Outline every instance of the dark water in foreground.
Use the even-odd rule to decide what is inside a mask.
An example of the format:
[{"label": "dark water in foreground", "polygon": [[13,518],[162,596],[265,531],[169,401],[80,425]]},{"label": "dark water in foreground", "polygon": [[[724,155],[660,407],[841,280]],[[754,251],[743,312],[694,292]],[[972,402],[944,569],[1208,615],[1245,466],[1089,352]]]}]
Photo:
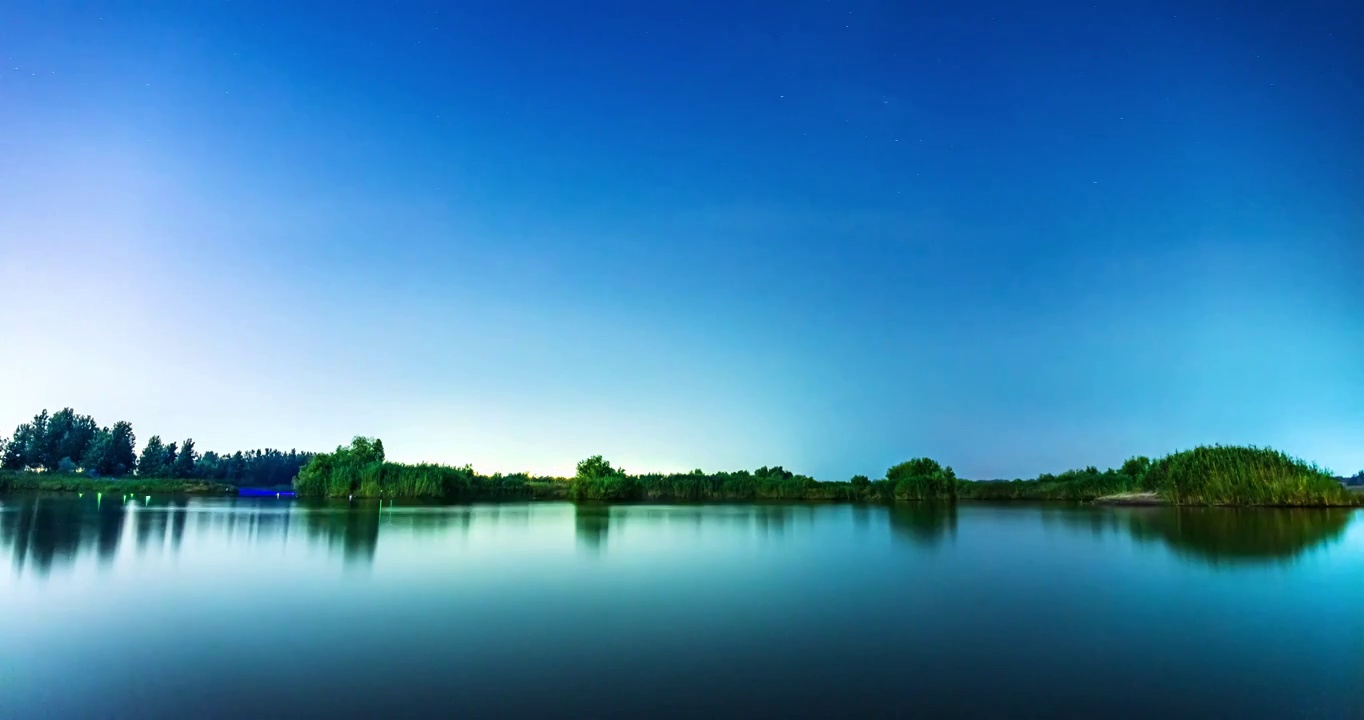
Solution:
[{"label": "dark water in foreground", "polygon": [[10,497],[0,503],[0,717],[565,717],[832,716],[1364,718],[1364,512],[1129,509],[964,505],[959,508],[758,505],[586,507],[559,504],[389,508],[303,505],[277,500],[103,501]]}]

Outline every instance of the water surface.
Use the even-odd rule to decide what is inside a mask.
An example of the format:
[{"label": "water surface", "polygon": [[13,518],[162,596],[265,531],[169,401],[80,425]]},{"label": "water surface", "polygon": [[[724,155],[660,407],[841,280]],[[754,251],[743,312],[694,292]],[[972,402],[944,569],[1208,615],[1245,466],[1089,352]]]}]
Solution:
[{"label": "water surface", "polygon": [[959,507],[814,505],[580,506],[561,504],[388,507],[262,499],[121,501],[87,498],[0,498],[0,717],[383,717],[429,715],[474,717],[919,716],[1364,718],[1364,513],[1346,511],[1214,510],[965,505]]}]

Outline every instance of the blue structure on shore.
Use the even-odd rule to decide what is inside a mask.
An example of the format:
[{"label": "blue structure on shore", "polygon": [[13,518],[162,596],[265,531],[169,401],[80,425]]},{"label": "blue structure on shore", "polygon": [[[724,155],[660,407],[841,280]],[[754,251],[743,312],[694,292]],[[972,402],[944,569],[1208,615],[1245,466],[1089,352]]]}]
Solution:
[{"label": "blue structure on shore", "polygon": [[244,497],[267,497],[290,498],[296,497],[296,493],[292,491],[280,491],[257,488],[249,488],[243,487],[239,489],[239,496]]}]

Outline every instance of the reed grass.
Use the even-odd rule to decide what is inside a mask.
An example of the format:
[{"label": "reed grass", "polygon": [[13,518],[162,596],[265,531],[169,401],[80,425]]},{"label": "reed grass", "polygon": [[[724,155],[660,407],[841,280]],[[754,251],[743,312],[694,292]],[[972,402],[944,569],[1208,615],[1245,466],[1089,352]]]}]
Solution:
[{"label": "reed grass", "polygon": [[1175,453],[1156,462],[1144,477],[1143,489],[1158,492],[1174,504],[1191,505],[1278,506],[1344,506],[1358,504],[1359,498],[1348,491],[1329,473],[1317,466],[1272,449],[1264,448],[1214,445]]}]

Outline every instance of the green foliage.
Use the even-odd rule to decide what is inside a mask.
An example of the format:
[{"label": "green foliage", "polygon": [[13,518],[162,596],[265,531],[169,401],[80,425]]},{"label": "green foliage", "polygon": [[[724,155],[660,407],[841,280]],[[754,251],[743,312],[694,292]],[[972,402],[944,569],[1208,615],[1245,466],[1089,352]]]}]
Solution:
[{"label": "green foliage", "polygon": [[41,444],[45,435],[48,412],[44,409],[39,415],[35,416],[33,422],[20,424],[5,447],[3,455],[0,455],[0,468],[8,470],[20,470],[40,464],[36,460],[41,451]]},{"label": "green foliage", "polygon": [[73,460],[84,457],[100,429],[90,416],[78,415],[69,407],[51,415],[45,410],[34,416],[33,421],[19,425],[0,458],[0,467],[11,470],[34,469],[57,471],[63,459]]},{"label": "green foliage", "polygon": [[195,465],[198,457],[194,449],[194,440],[186,439],[182,445],[171,466],[171,477],[178,478],[196,478]]},{"label": "green foliage", "polygon": [[944,467],[934,460],[927,458],[916,458],[890,468],[887,472],[886,481],[892,485],[894,498],[909,500],[941,500],[952,501],[957,498],[957,479],[951,467]]},{"label": "green foliage", "polygon": [[1135,456],[1125,461],[1119,470],[1123,474],[1139,479],[1144,478],[1151,465],[1151,461],[1148,457],[1142,456]]},{"label": "green foliage", "polygon": [[206,494],[221,495],[236,494],[236,488],[227,485],[198,480],[176,480],[161,478],[126,478],[122,479],[94,477],[84,474],[53,472],[35,473],[16,471],[0,471],[0,492],[74,492],[116,494],[128,493],[139,494]]},{"label": "green foliage", "polygon": [[779,466],[730,472],[652,473],[629,477],[635,485],[635,497],[642,500],[661,501],[823,500],[854,500],[859,495],[850,482],[819,482],[810,477],[789,471]]},{"label": "green foliage", "polygon": [[1144,489],[1156,491],[1173,503],[1188,505],[1290,506],[1334,506],[1355,504],[1357,500],[1328,473],[1316,466],[1268,448],[1225,446],[1200,447],[1170,455],[1153,464],[1143,481]]},{"label": "green foliage", "polygon": [[169,477],[173,475],[178,455],[177,445],[174,441],[165,446],[164,455],[161,462],[161,471],[164,476]]},{"label": "green foliage", "polygon": [[165,467],[166,449],[159,435],[153,435],[147,442],[140,455],[137,465],[137,476],[148,478],[164,477],[169,469]]},{"label": "green foliage", "polygon": [[[99,428],[90,416],[80,415],[68,408],[51,415],[45,410],[34,416],[33,421],[19,425],[12,439],[0,442],[0,469],[12,470],[79,471],[89,475],[109,478],[129,476],[135,472],[143,478],[169,477],[231,482],[239,485],[278,486],[290,483],[300,468],[312,458],[312,454],[268,449],[222,455],[211,452],[198,456],[192,440],[186,440],[183,447],[163,444],[159,436],[150,440],[140,455],[136,452],[136,438],[130,423],[121,420],[111,427]],[[383,450],[380,444],[367,450],[382,457]]]},{"label": "green foliage", "polygon": [[205,452],[195,464],[194,476],[201,479],[225,482],[236,485],[247,485],[270,487],[290,484],[303,466],[313,459],[314,454],[292,450],[286,453],[275,449],[265,449],[221,455],[212,451]]},{"label": "green foliage", "polygon": [[959,497],[976,500],[1030,500],[1089,501],[1105,496],[1134,491],[1140,488],[1140,479],[1121,470],[1109,470],[1101,472],[1092,466],[1081,470],[1071,470],[1058,475],[1044,474],[1033,480],[1022,480],[987,482],[960,482],[959,487]]},{"label": "green foliage", "polygon": [[455,467],[432,464],[409,465],[386,461],[382,441],[356,436],[350,446],[339,446],[334,453],[317,453],[300,469],[293,483],[295,491],[302,497],[352,497],[463,499],[510,497],[535,497],[545,494],[549,479],[535,478],[522,474],[485,476],[477,474],[469,466]]},{"label": "green foliage", "polygon": [[1101,472],[1092,467],[1054,475],[1044,474],[1035,480],[1000,482],[962,482],[959,487],[961,497],[979,500],[1045,500],[1088,501],[1107,496],[1141,491],[1156,492],[1168,502],[1179,505],[1341,506],[1359,504],[1360,500],[1345,489],[1326,472],[1276,451],[1251,447],[1214,446],[1172,454],[1153,463],[1142,457],[1129,459],[1120,469]]},{"label": "green foliage", "polygon": [[640,488],[637,479],[627,476],[624,470],[615,468],[599,455],[580,461],[577,465],[575,476],[569,482],[569,496],[576,500],[613,500],[617,501],[638,499]]},{"label": "green foliage", "polygon": [[101,429],[81,460],[81,466],[91,474],[107,477],[119,477],[129,475],[136,468],[135,439],[131,425],[121,420],[111,428]]}]

